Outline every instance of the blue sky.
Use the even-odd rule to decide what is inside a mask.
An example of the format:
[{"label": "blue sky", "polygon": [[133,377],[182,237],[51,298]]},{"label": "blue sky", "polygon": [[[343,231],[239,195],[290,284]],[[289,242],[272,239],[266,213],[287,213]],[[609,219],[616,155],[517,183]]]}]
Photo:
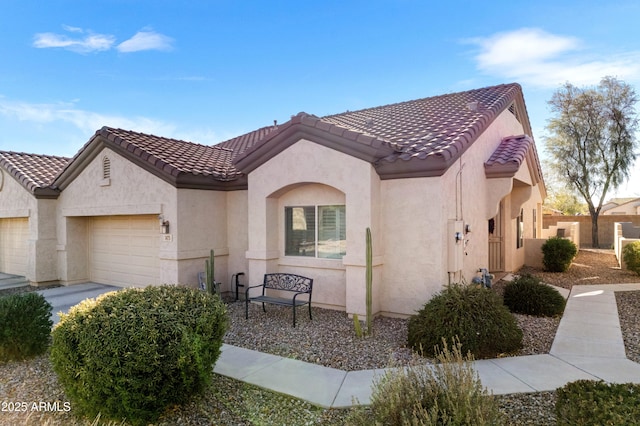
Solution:
[{"label": "blue sky", "polygon": [[[612,75],[633,85],[640,93],[640,1],[493,1],[489,2],[389,0],[307,2],[303,1],[105,0],[0,0],[0,150],[71,156],[100,128],[106,125],[210,144],[277,122],[284,122],[300,111],[320,116],[514,81],[522,84],[536,143],[543,158],[545,127],[550,114],[547,102],[554,90],[567,80],[579,86],[596,84],[603,76]],[[616,196],[640,196],[640,158],[631,182],[621,187]]]}]

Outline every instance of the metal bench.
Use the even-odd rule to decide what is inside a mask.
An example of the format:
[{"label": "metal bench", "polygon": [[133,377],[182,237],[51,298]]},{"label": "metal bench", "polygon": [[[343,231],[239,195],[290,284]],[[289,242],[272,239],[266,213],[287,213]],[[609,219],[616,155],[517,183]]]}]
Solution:
[{"label": "metal bench", "polygon": [[[265,303],[278,305],[291,306],[293,310],[293,327],[296,327],[296,306],[308,305],[309,316],[312,320],[311,302],[313,279],[298,275],[282,273],[272,273],[264,275],[264,279],[262,284],[248,287],[246,290],[245,305],[246,303],[246,319],[248,319],[249,305],[250,302],[257,302],[262,303],[263,312],[266,312]],[[250,297],[249,291],[254,288],[262,288],[262,293],[260,296]],[[293,293],[291,298],[282,297],[286,294],[286,292]],[[301,299],[297,298],[302,295]],[[267,295],[267,290],[270,290]]]}]

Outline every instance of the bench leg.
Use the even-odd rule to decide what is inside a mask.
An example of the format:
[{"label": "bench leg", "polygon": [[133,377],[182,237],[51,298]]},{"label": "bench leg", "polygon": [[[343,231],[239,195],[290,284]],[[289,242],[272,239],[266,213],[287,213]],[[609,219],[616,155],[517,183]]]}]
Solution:
[{"label": "bench leg", "polygon": [[293,326],[295,329],[296,323],[296,306],[294,302],[293,307]]},{"label": "bench leg", "polygon": [[245,301],[246,314],[245,318],[248,319],[249,302],[249,298],[247,297]]},{"label": "bench leg", "polygon": [[312,316],[311,305],[309,302],[308,306],[309,312],[309,316],[310,320],[312,320]]},{"label": "bench leg", "polygon": [[264,301],[262,304],[263,313],[264,312],[266,312],[265,305]]}]

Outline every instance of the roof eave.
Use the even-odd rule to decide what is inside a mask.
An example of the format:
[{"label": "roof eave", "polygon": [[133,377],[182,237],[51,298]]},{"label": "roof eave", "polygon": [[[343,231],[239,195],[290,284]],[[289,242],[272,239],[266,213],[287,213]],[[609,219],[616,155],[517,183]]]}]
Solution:
[{"label": "roof eave", "polygon": [[453,157],[447,158],[440,155],[433,155],[426,158],[396,159],[391,160],[387,159],[383,159],[375,164],[376,171],[382,180],[411,178],[434,177],[442,176],[457,159]]}]

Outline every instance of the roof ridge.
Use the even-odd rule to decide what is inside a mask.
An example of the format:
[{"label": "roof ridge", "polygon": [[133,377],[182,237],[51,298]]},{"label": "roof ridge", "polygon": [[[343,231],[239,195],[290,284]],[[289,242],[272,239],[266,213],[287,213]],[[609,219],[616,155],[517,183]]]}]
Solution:
[{"label": "roof ridge", "polygon": [[383,105],[354,110],[348,110],[340,113],[332,114],[320,117],[322,119],[327,118],[331,118],[344,115],[376,110],[396,106],[413,103],[425,100],[432,100],[469,93],[489,90],[508,86],[521,87],[519,83],[514,82],[512,83],[506,83],[474,89],[467,90],[423,97],[410,100],[395,102]]}]

